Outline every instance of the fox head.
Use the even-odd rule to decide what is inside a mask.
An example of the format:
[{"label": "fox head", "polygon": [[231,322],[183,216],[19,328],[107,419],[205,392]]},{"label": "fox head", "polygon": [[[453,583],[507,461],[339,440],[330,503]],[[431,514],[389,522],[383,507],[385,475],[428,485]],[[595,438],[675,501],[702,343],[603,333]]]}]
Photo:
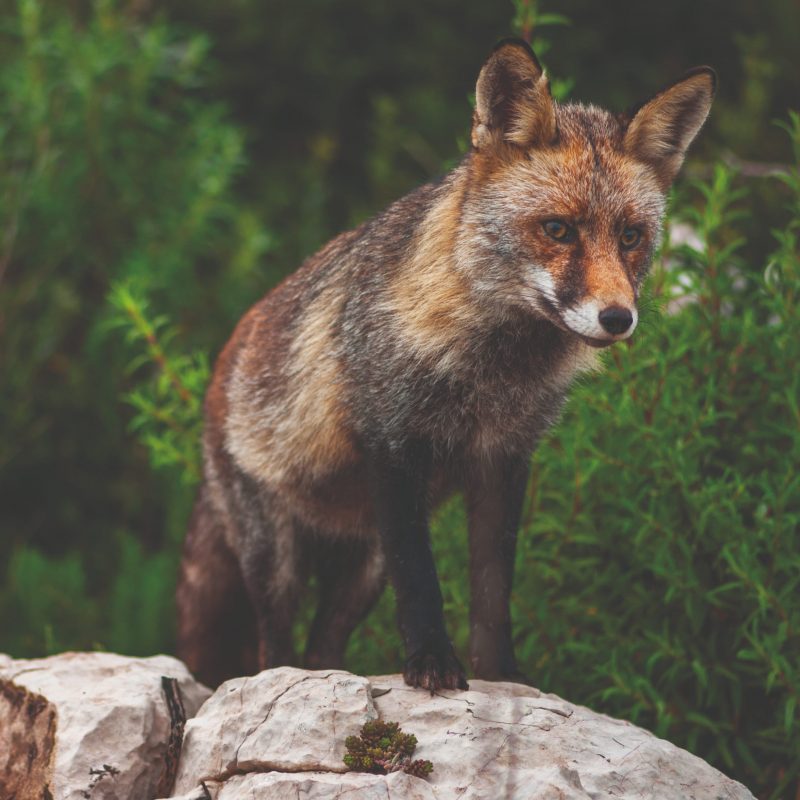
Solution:
[{"label": "fox head", "polygon": [[715,89],[715,71],[699,66],[628,113],[613,114],[593,106],[555,103],[542,68],[530,47],[521,40],[504,40],[491,53],[478,76],[469,161],[472,173],[462,207],[460,241],[469,247],[462,263],[469,262],[473,285],[484,298],[502,307],[519,306],[599,347],[630,337],[637,325],[637,294],[659,241],[666,194],[682,163],[686,152],[709,113]]}]

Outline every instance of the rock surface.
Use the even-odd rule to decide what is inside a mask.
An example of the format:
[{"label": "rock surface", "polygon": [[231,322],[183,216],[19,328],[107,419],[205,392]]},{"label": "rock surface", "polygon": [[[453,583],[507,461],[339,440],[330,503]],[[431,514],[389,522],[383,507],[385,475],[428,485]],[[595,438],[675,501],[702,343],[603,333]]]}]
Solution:
[{"label": "rock surface", "polygon": [[[405,686],[400,675],[367,679],[336,670],[310,672],[282,667],[224,683],[187,726],[174,796],[186,800],[337,798],[432,800],[501,798],[505,800],[585,800],[589,798],[646,798],[667,800],[754,800],[749,791],[697,758],[639,728],[518,684],[471,681],[469,692],[441,692],[434,696]],[[399,722],[404,731],[418,737],[416,757],[432,760],[435,768],[428,781],[399,773],[388,776],[343,773],[344,738],[358,733],[363,722],[376,718]]]},{"label": "rock surface", "polygon": [[[338,800],[343,797],[349,800],[436,800],[441,797],[426,781],[409,776],[401,772],[387,776],[358,773],[307,772],[299,773],[262,772],[234,776],[219,785],[209,784],[194,791],[179,796],[173,800],[207,800],[210,796],[214,800],[300,800]],[[485,800],[503,800],[502,796],[490,795]]]},{"label": "rock surface", "polygon": [[190,791],[201,781],[223,781],[236,773],[273,771],[284,772],[317,771],[345,772],[347,768],[343,762],[344,740],[367,720],[376,717],[368,680],[345,672],[332,670],[312,672],[286,667],[265,671],[253,677],[233,679],[223,684],[186,725],[182,754],[175,784],[175,794]]},{"label": "rock surface", "polygon": [[0,655],[0,797],[21,800],[149,800],[163,789],[170,737],[174,727],[161,678],[176,678],[186,716],[192,716],[211,692],[195,681],[183,664],[172,657],[130,658],[107,653],[68,653],[44,659],[16,660]]}]

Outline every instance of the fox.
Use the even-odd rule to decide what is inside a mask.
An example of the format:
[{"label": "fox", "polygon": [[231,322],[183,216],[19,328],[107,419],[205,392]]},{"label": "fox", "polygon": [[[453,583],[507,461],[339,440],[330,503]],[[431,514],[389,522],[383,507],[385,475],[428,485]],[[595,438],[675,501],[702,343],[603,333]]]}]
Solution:
[{"label": "fox", "polygon": [[[432,511],[450,495],[462,492],[467,514],[469,557],[469,664],[476,679],[530,682],[515,658],[510,609],[516,545],[532,455],[542,437],[558,420],[570,386],[580,374],[597,368],[599,350],[630,338],[638,323],[637,298],[659,242],[668,191],[711,108],[717,76],[711,67],[697,67],[627,112],[613,113],[592,105],[555,101],[540,61],[525,40],[505,38],[493,49],[478,73],[469,149],[452,171],[402,197],[376,216],[328,243],[245,313],[216,361],[204,405],[203,476],[185,540],[176,593],[178,654],[201,680],[214,687],[228,678],[275,666],[301,664],[310,669],[342,668],[348,639],[390,582],[405,653],[404,683],[430,691],[468,689],[467,674],[448,635],[428,524]],[[294,649],[293,626],[299,602],[314,577],[317,604],[301,660]]]}]

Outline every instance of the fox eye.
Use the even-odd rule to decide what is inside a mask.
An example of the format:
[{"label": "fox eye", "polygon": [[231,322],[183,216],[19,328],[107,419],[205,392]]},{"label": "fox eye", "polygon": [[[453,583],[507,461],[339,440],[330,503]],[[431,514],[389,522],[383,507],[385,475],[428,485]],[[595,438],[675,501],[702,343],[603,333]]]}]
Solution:
[{"label": "fox eye", "polygon": [[571,226],[564,222],[559,220],[549,220],[543,223],[543,227],[547,235],[560,242],[565,243],[573,240],[575,231]]},{"label": "fox eye", "polygon": [[633,249],[639,242],[641,238],[641,233],[637,228],[626,227],[620,237],[620,243],[624,249]]}]

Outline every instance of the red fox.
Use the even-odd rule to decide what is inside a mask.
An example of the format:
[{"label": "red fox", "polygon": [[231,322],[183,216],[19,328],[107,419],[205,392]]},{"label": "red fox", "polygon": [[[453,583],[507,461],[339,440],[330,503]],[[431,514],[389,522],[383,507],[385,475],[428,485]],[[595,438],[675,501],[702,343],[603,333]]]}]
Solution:
[{"label": "red fox", "polygon": [[543,69],[527,43],[503,40],[485,61],[477,80],[470,150],[452,172],[400,199],[374,218],[328,243],[245,314],[217,361],[205,404],[204,477],[187,535],[177,591],[179,656],[208,684],[266,667],[296,663],[291,630],[298,599],[313,570],[317,578],[318,604],[302,660],[308,668],[340,668],[349,636],[377,600],[388,577],[396,593],[398,622],[406,650],[405,683],[427,689],[466,689],[466,674],[448,638],[427,523],[429,512],[449,494],[462,490],[468,512],[470,559],[470,665],[476,678],[525,681],[514,657],[509,607],[517,532],[532,452],[543,434],[555,423],[574,376],[594,366],[598,349],[630,337],[637,325],[637,295],[659,240],[666,193],[710,109],[717,82],[712,68],[698,67],[627,114],[613,114],[593,106],[553,101]]}]

